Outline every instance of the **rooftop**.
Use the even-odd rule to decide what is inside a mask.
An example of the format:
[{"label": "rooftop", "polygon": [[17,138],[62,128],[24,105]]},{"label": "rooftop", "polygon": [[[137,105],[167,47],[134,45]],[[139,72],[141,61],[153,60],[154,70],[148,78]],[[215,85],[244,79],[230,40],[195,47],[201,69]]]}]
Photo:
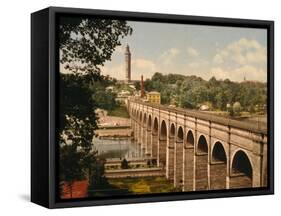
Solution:
[{"label": "rooftop", "polygon": [[151,94],[160,94],[160,93],[156,91],[152,91],[148,93],[146,93],[150,95]]}]

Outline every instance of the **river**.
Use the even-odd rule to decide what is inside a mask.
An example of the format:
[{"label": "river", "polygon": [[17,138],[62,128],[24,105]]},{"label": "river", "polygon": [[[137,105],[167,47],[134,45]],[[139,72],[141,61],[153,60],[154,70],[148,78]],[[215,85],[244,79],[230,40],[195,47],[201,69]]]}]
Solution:
[{"label": "river", "polygon": [[113,138],[108,137],[104,138],[94,137],[93,139],[94,149],[98,151],[98,155],[101,157],[108,158],[135,158],[140,157],[140,151],[137,144],[134,141],[131,137],[121,138]]}]

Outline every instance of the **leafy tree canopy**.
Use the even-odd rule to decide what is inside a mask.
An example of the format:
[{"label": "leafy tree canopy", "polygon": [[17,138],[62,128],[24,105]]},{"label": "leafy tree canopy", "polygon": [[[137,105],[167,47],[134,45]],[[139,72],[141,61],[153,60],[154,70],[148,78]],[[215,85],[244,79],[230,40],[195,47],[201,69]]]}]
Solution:
[{"label": "leafy tree canopy", "polygon": [[166,104],[173,104],[185,108],[198,108],[201,104],[206,104],[214,109],[221,110],[227,110],[227,104],[233,105],[236,101],[241,104],[241,109],[248,111],[253,111],[256,106],[262,107],[266,103],[267,99],[266,83],[250,81],[242,82],[233,82],[228,79],[222,80],[217,80],[214,76],[207,81],[197,76],[187,76],[176,74],[172,74],[164,75],[158,72],[156,72],[151,79],[147,79],[144,84],[146,91],[157,91],[161,93],[161,103]]},{"label": "leafy tree canopy", "polygon": [[[92,147],[92,139],[94,135],[94,131],[97,127],[97,118],[94,111],[97,107],[108,106],[108,101],[104,99],[104,87],[100,89],[101,83],[108,86],[115,81],[100,74],[100,68],[106,61],[111,59],[111,56],[117,46],[121,45],[120,39],[132,33],[132,29],[125,21],[106,19],[100,19],[87,17],[63,16],[59,20],[59,37],[60,63],[69,74],[60,73],[60,120],[59,124],[60,146],[60,173],[61,181],[71,182],[87,177],[90,179],[90,184],[101,180],[103,175],[102,162],[97,161],[96,154]],[[112,96],[110,100],[112,103]]]},{"label": "leafy tree canopy", "polygon": [[91,18],[75,17],[62,16],[59,21],[59,33],[60,59],[60,63],[62,63],[66,69],[74,73],[81,72],[85,74],[95,74],[100,72],[100,66],[103,66],[105,61],[111,59],[111,56],[117,46],[121,45],[120,39],[132,33],[132,28],[127,25],[126,21],[118,20]]}]

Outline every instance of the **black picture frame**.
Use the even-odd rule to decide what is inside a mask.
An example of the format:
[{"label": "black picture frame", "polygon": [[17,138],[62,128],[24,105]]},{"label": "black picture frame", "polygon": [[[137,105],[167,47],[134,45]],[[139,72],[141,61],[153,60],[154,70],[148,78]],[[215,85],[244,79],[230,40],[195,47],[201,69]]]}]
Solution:
[{"label": "black picture frame", "polygon": [[[131,12],[102,10],[50,7],[36,12],[31,15],[31,201],[48,208],[57,208],[102,205],[153,202],[213,198],[258,195],[274,194],[274,21],[238,19],[210,17],[162,14]],[[267,29],[267,49],[268,99],[268,186],[259,188],[227,190],[183,192],[166,194],[124,196],[120,197],[95,199],[74,199],[67,201],[58,200],[56,194],[58,190],[56,176],[57,165],[56,136],[58,100],[58,76],[56,72],[58,67],[58,51],[57,46],[56,23],[57,17],[61,14],[66,14],[76,16],[96,16],[100,17],[141,21],[148,21],[174,23],[238,27],[259,28]]]}]

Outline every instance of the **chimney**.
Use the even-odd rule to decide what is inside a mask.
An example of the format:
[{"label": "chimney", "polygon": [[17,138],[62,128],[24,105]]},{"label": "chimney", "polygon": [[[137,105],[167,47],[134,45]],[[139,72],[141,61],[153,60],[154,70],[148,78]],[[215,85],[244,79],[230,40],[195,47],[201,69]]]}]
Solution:
[{"label": "chimney", "polygon": [[144,95],[144,88],[143,75],[141,75],[141,96],[143,99]]}]

